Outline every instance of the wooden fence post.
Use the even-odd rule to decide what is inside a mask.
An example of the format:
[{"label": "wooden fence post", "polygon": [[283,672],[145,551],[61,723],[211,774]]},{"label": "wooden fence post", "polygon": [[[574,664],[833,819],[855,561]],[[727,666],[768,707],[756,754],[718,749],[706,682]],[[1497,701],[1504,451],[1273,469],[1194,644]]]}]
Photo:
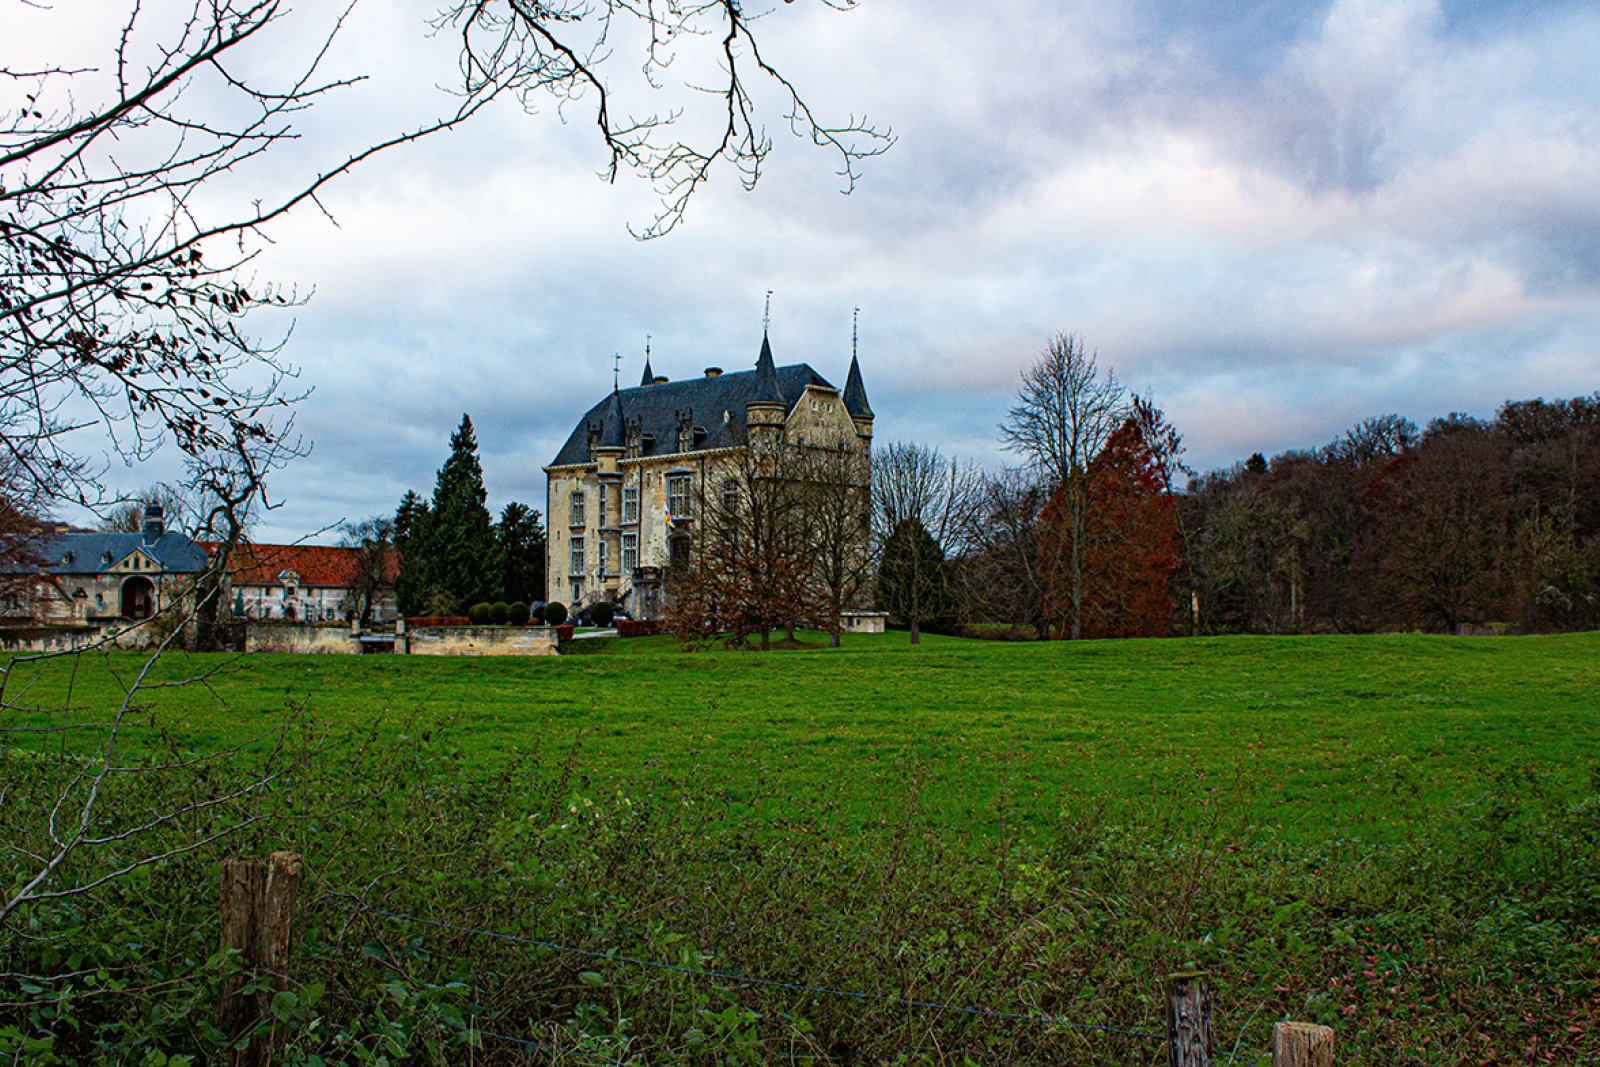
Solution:
[{"label": "wooden fence post", "polygon": [[233,972],[224,980],[220,1010],[220,1028],[231,1040],[252,1027],[259,1015],[256,997],[244,991],[254,959],[257,936],[256,926],[257,904],[265,885],[265,864],[258,858],[228,858],[222,860],[220,889],[221,949],[224,954],[234,953]]},{"label": "wooden fence post", "polygon": [[1203,972],[1186,972],[1168,976],[1166,980],[1166,1001],[1168,1056],[1168,1067],[1211,1067],[1211,993],[1207,974]]},{"label": "wooden fence post", "polygon": [[[293,914],[301,876],[300,856],[287,852],[273,852],[266,862],[258,858],[225,858],[222,863],[220,901],[222,950],[236,950],[237,970],[224,981],[220,1012],[221,1030],[232,1040],[244,1035],[269,1016],[272,995],[289,988],[288,966]],[[254,1067],[270,1063],[278,1041],[274,1031],[231,1056],[236,1067]],[[266,979],[265,984],[247,993],[252,977]]]},{"label": "wooden fence post", "polygon": [[1272,1067],[1334,1067],[1334,1031],[1328,1027],[1307,1023],[1282,1022],[1275,1024],[1273,1032]]}]

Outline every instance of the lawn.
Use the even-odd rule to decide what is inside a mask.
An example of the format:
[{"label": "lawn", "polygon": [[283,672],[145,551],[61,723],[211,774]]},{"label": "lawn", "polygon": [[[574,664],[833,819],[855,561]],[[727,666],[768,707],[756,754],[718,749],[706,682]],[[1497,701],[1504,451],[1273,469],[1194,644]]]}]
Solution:
[{"label": "lawn", "polygon": [[[119,761],[149,769],[108,778],[94,847],[77,851],[51,884],[93,882],[139,853],[119,829],[149,823],[154,851],[235,828],[203,849],[111,880],[91,896],[42,901],[0,932],[0,1057],[55,1062],[159,1062],[156,1052],[222,1059],[216,889],[221,854],[297,850],[309,871],[297,920],[294,999],[273,1005],[291,1063],[1157,1063],[1161,975],[1198,966],[1213,975],[1218,1050],[1260,1067],[1274,1018],[1333,1024],[1344,1065],[1596,1062],[1600,984],[1600,634],[1505,638],[1305,637],[1017,644],[889,634],[773,651],[681,651],[671,638],[584,639],[562,658],[167,656],[154,667],[119,744]],[[89,786],[72,775],[104,731],[10,732],[0,753],[0,886],[21,885],[62,825],[53,797]],[[46,727],[104,722],[144,660],[122,653],[12,664],[5,726]],[[229,791],[263,761],[280,772],[269,791],[228,800]],[[266,752],[279,733],[291,736],[286,757]]]},{"label": "lawn", "polygon": [[[811,647],[775,652],[680,652],[673,638],[586,639],[561,658],[168,656],[158,677],[211,672],[205,684],[143,692],[141,727],[158,724],[203,749],[237,742],[288,716],[309,716],[343,734],[375,725],[390,740],[444,739],[487,771],[523,752],[570,753],[589,775],[629,783],[661,779],[713,783],[737,800],[781,797],[786,790],[847,786],[843,817],[857,823],[877,819],[913,778],[950,828],[983,837],[1003,817],[1037,829],[1088,797],[1119,804],[1179,800],[1196,808],[1213,797],[1289,839],[1394,838],[1421,816],[1471,808],[1529,767],[1558,782],[1578,783],[1594,768],[1600,740],[1600,634],[1505,638],[1400,636],[1258,638],[1019,644],[927,637],[919,648],[895,634],[847,637],[843,649]],[[47,708],[69,701],[79,716],[102,717],[140,661],[129,653],[83,661],[18,666],[7,691]]]}]

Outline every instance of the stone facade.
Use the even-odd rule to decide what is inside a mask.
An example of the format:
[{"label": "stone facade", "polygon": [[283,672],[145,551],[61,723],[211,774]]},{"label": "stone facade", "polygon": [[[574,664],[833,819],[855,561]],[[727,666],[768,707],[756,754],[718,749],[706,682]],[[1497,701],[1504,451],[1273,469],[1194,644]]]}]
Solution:
[{"label": "stone facade", "polygon": [[674,382],[654,376],[647,360],[640,387],[615,391],[584,415],[552,463],[546,467],[548,532],[547,599],[567,603],[574,614],[599,600],[613,603],[636,618],[660,618],[664,609],[663,579],[669,567],[693,553],[696,516],[701,512],[705,493],[721,484],[720,468],[764,433],[795,443],[843,445],[870,451],[873,419],[857,362],[853,357],[844,390],[835,387],[805,364],[777,367],[765,336],[755,370],[730,373],[707,367],[703,377]]},{"label": "stone facade", "polygon": [[185,535],[165,529],[162,508],[148,507],[140,533],[109,533],[74,530],[60,525],[16,540],[8,548],[4,590],[0,597],[0,638],[8,648],[68,648],[115,637],[120,644],[142,645],[154,639],[156,631],[144,623],[189,595],[208,561],[198,546]]},{"label": "stone facade", "polygon": [[[228,562],[225,593],[235,618],[249,620],[287,620],[313,623],[351,620],[361,615],[364,607],[360,578],[361,550],[353,547],[257,544],[253,543],[236,546]],[[392,551],[386,561],[388,573],[375,594],[367,620],[373,625],[392,624],[398,615],[393,583],[399,564]],[[208,554],[215,555],[219,546],[213,542],[201,542]]]}]

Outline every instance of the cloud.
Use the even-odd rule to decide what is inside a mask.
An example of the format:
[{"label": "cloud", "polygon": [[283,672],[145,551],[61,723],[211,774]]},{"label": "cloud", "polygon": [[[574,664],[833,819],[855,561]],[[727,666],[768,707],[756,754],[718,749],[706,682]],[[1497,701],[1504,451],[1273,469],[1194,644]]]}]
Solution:
[{"label": "cloud", "polygon": [[[406,487],[428,492],[461,412],[473,414],[495,507],[514,497],[543,508],[542,465],[611,381],[612,353],[622,352],[624,385],[636,380],[648,333],[657,369],[677,378],[754,363],[766,290],[774,290],[772,339],[781,361],[804,360],[838,383],[849,361],[851,308],[862,307],[861,355],[881,437],[921,440],[994,464],[1006,461],[994,439],[1021,370],[1056,331],[1080,332],[1125,381],[1163,401],[1201,467],[1328,441],[1361,417],[1396,410],[1420,421],[1453,409],[1488,415],[1507,397],[1592,393],[1600,376],[1593,340],[1600,325],[1600,64],[1600,14],[1588,3],[1513,4],[1471,0],[1248,0],[1226,5],[1024,0],[982,13],[954,0],[870,0],[844,15],[813,5],[781,5],[758,25],[765,51],[825,117],[866,116],[894,127],[900,142],[843,198],[833,158],[787,135],[775,86],[754,87],[776,147],[754,194],[720,171],[696,198],[685,227],[664,241],[638,244],[625,231],[653,215],[648,183],[594,178],[604,159],[584,113],[497,107],[463,130],[394,153],[335,185],[324,202],[338,225],[312,209],[275,228],[255,270],[314,288],[288,351],[317,390],[299,414],[317,449],[274,482],[286,504],[263,528],[285,538],[334,520],[392,509]],[[248,196],[337,156],[339,148],[438,112],[453,66],[449,42],[417,33],[423,11],[400,5],[358,10],[332,69],[373,75],[314,118],[307,139],[217,196]],[[619,43],[618,83],[637,89]]]}]

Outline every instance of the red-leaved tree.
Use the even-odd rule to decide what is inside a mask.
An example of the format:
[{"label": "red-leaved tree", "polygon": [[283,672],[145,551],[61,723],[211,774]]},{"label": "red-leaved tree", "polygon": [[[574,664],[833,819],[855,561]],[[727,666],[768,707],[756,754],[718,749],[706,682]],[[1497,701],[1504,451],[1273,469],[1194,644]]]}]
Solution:
[{"label": "red-leaved tree", "polygon": [[[1088,638],[1165,636],[1169,632],[1173,608],[1169,583],[1178,566],[1176,503],[1136,422],[1130,418],[1115,431],[1092,463],[1084,537],[1081,637]],[[1070,576],[1059,563],[1071,557],[1068,550],[1071,530],[1060,490],[1052,496],[1041,515],[1040,555],[1044,566],[1046,596],[1060,604],[1068,599]]]}]

